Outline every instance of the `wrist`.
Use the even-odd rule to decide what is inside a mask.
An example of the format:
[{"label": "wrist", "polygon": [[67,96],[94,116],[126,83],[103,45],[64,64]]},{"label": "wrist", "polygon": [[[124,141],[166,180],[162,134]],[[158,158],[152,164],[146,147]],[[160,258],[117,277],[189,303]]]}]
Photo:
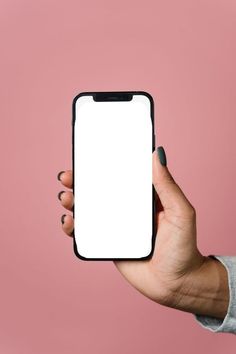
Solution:
[{"label": "wrist", "polygon": [[203,257],[203,261],[200,267],[194,270],[184,277],[185,278],[181,287],[175,295],[173,303],[171,307],[184,311],[196,314],[215,317],[223,319],[227,313],[229,301],[229,291],[227,271],[222,263],[216,259],[211,257]]}]

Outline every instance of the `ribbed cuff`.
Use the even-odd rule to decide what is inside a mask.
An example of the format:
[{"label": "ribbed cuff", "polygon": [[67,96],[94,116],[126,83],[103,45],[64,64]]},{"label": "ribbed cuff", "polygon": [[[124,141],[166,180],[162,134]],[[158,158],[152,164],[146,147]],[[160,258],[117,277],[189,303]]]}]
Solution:
[{"label": "ribbed cuff", "polygon": [[227,313],[224,319],[220,319],[208,316],[198,315],[194,315],[196,319],[200,324],[203,327],[213,332],[223,332],[236,334],[236,256],[227,256],[211,255],[209,256],[219,260],[225,267],[227,271],[229,288],[229,304],[228,308]]}]

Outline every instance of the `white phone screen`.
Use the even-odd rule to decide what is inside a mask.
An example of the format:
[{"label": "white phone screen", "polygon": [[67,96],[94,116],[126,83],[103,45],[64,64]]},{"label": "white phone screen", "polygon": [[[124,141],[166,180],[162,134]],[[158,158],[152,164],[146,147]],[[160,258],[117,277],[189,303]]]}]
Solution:
[{"label": "white phone screen", "polygon": [[73,148],[74,204],[74,241],[77,255],[82,258],[91,259],[115,259],[119,258],[137,259],[149,256],[152,249],[153,225],[152,146],[153,123],[151,117],[151,100],[145,95],[135,93],[130,101],[95,101],[92,94],[79,96],[75,101]]}]

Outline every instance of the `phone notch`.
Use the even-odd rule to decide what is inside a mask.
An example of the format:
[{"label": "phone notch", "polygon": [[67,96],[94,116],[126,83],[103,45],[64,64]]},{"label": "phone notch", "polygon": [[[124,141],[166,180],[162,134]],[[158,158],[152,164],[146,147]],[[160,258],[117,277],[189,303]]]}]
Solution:
[{"label": "phone notch", "polygon": [[99,92],[94,94],[93,93],[93,97],[94,101],[98,102],[111,101],[131,101],[133,97],[133,94],[129,93],[119,92]]}]

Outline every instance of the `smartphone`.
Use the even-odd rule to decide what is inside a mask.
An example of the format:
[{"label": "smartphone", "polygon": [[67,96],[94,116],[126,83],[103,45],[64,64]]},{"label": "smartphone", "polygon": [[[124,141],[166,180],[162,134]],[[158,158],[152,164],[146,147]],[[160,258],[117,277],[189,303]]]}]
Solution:
[{"label": "smartphone", "polygon": [[72,137],[72,154],[74,207],[73,211],[74,223],[73,242],[75,255],[84,260],[139,260],[146,259],[152,256],[155,239],[155,227],[154,216],[155,212],[154,193],[154,187],[152,183],[152,153],[155,148],[154,119],[154,100],[149,93],[142,91],[118,91],[102,92],[81,92],[73,100]]}]

